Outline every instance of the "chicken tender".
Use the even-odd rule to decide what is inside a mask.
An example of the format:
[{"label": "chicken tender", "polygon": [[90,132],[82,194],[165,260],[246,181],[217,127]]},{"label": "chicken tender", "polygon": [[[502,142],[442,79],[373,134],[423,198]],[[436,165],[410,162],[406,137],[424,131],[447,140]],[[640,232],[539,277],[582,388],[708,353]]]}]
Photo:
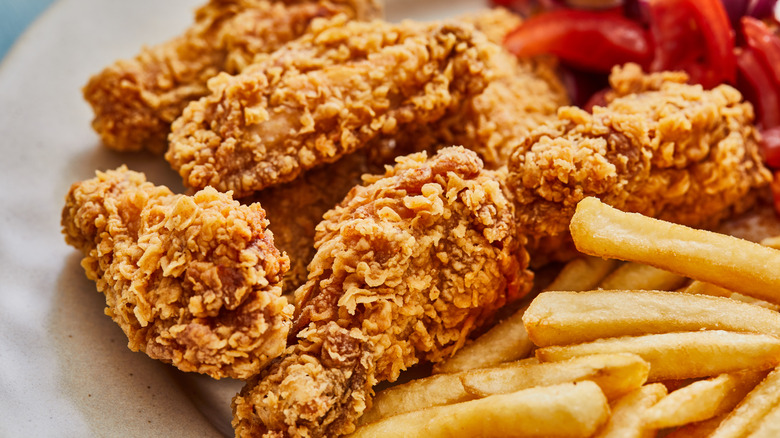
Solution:
[{"label": "chicken tender", "polygon": [[398,143],[414,146],[417,151],[432,151],[454,144],[461,145],[477,152],[489,169],[497,169],[505,166],[511,153],[528,134],[539,125],[557,120],[557,109],[570,103],[565,89],[557,73],[557,61],[552,58],[519,59],[501,46],[504,36],[522,22],[519,16],[503,8],[493,8],[463,17],[459,20],[471,24],[495,43],[494,53],[489,59],[488,65],[493,75],[484,91],[472,99],[465,100],[437,122],[426,124],[412,124],[393,137]]},{"label": "chicken tender", "polygon": [[645,75],[636,64],[614,69],[611,79],[612,92],[605,107],[595,106],[592,115],[573,106],[560,109],[556,124],[543,126],[522,142],[510,159],[508,183],[515,194],[520,228],[534,238],[565,235],[577,203],[586,196],[595,196],[617,208],[695,227],[710,227],[735,212],[744,211],[755,199],[756,189],[767,185],[772,178],[759,156],[758,135],[753,123],[753,110],[736,89],[724,84],[708,91],[697,85],[687,85],[684,73],[665,73]]},{"label": "chicken tender", "polygon": [[182,370],[207,374],[215,378],[229,377],[244,379],[256,374],[271,359],[283,352],[294,308],[281,295],[280,282],[290,262],[275,246],[260,204],[242,206],[228,196],[209,188],[190,196],[176,195],[164,186],[156,186],[146,181],[144,175],[123,168],[98,174],[96,178],[74,184],[67,196],[61,222],[66,241],[85,254],[82,264],[88,276],[106,296],[106,312],[128,336],[130,349],[174,365]]},{"label": "chicken tender", "polygon": [[265,189],[248,198],[242,199],[242,202],[258,202],[262,205],[271,221],[269,228],[273,232],[276,246],[290,257],[290,269],[284,277],[283,290],[285,294],[290,294],[305,282],[308,274],[307,266],[315,254],[314,242],[315,228],[322,219],[324,214],[339,203],[353,187],[361,183],[361,176],[365,173],[378,173],[384,168],[380,164],[371,162],[368,156],[360,151],[344,157],[334,163],[323,165],[300,176],[291,182]]},{"label": "chicken tender", "polygon": [[303,34],[313,19],[320,17],[330,17],[343,13],[364,18],[373,18],[379,14],[380,6],[372,0],[324,1],[214,0],[196,11],[194,24],[182,35],[170,41],[144,49],[134,59],[118,61],[90,79],[83,91],[95,114],[93,126],[106,146],[119,151],[137,151],[145,149],[161,154],[165,151],[171,123],[180,115],[188,103],[208,94],[207,80],[222,71],[237,73],[253,62],[257,54],[270,52]]},{"label": "chicken tender", "polygon": [[454,353],[465,341],[470,332],[488,322],[499,307],[529,291],[532,275],[525,269],[529,260],[513,222],[513,206],[493,172],[487,171],[475,153],[460,147],[445,148],[428,160],[424,152],[403,157],[383,175],[366,177],[366,185],[355,187],[339,206],[329,211],[317,227],[316,254],[309,268],[308,282],[295,293],[299,306],[293,331],[296,340],[279,359],[257,377],[250,380],[233,402],[235,435],[242,437],[337,436],[353,432],[356,420],[370,404],[373,385],[380,381],[397,379],[401,371],[421,360],[437,361]]},{"label": "chicken tender", "polygon": [[338,17],[326,23],[319,20],[306,35],[265,57],[235,76],[221,74],[209,81],[210,95],[190,104],[173,126],[167,159],[183,178],[185,185],[196,189],[210,185],[222,191],[232,190],[239,198],[269,186],[293,180],[302,172],[323,163],[334,162],[344,155],[361,148],[380,135],[391,136],[409,123],[424,124],[440,119],[449,110],[483,91],[491,74],[485,63],[496,47],[469,25],[371,22],[346,22]]},{"label": "chicken tender", "polygon": [[[541,57],[533,59],[516,57],[501,46],[497,54],[491,58],[490,68],[496,73],[483,93],[476,97],[453,116],[440,122],[439,142],[462,145],[479,153],[487,168],[496,169],[506,165],[510,155],[525,137],[538,126],[555,120],[558,108],[570,104],[566,90],[557,73],[557,62],[554,58]],[[495,8],[471,16],[466,19],[497,44],[501,45],[506,34],[520,24],[521,18],[503,8]]]}]

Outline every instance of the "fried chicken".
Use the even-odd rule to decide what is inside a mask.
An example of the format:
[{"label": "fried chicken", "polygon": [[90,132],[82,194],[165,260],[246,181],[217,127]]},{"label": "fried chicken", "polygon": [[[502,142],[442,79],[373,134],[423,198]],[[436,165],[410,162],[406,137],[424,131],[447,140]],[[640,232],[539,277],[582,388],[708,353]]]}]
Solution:
[{"label": "fried chicken", "polygon": [[118,61],[90,79],[83,91],[85,99],[91,104],[95,114],[93,126],[106,146],[120,151],[135,151],[147,149],[160,154],[165,150],[171,123],[178,117],[189,102],[208,94],[207,80],[220,72],[237,73],[253,62],[257,54],[270,52],[303,34],[316,17],[331,17],[341,13],[368,19],[378,16],[381,8],[375,0],[276,1],[264,0],[212,0],[196,11],[194,24],[182,35],[170,41],[144,49],[134,59]]},{"label": "fried chicken", "polygon": [[242,199],[242,202],[258,202],[262,205],[271,221],[268,228],[273,232],[276,246],[290,257],[290,269],[284,277],[283,290],[284,294],[290,294],[305,282],[308,274],[307,266],[315,254],[314,242],[315,228],[327,211],[337,205],[353,187],[361,183],[361,176],[365,173],[379,173],[383,167],[370,161],[367,155],[360,151],[348,155],[333,163],[324,165],[303,174],[291,182],[265,189],[248,198]]},{"label": "fried chicken", "polygon": [[555,120],[558,107],[570,104],[565,88],[556,72],[557,64],[555,59],[543,57],[534,59],[524,58],[520,59],[507,51],[501,45],[506,34],[520,24],[521,18],[505,9],[494,8],[466,18],[500,47],[497,54],[491,58],[490,68],[496,73],[487,88],[454,116],[444,120],[439,125],[440,131],[437,135],[442,143],[463,145],[479,153],[487,168],[496,169],[506,164],[511,153],[522,139],[538,126]]},{"label": "fried chicken", "polygon": [[594,106],[593,115],[572,106],[560,109],[556,124],[541,127],[523,141],[510,160],[508,182],[515,194],[520,229],[533,238],[566,235],[577,202],[588,196],[595,196],[617,208],[695,227],[710,227],[734,212],[744,211],[754,200],[755,189],[769,184],[772,175],[764,168],[759,154],[757,133],[753,123],[753,110],[736,89],[724,84],[708,91],[697,85],[687,85],[685,73],[662,73],[646,75],[634,64],[613,70],[610,80],[612,89],[606,107]]},{"label": "fried chicken", "polygon": [[479,13],[460,17],[460,21],[472,24],[495,44],[495,49],[487,64],[493,74],[485,90],[472,99],[465,100],[437,122],[425,124],[411,124],[393,137],[398,143],[415,146],[411,149],[431,151],[454,144],[461,145],[477,152],[489,169],[498,169],[505,165],[511,152],[515,150],[520,141],[539,125],[554,121],[559,107],[569,104],[567,93],[556,71],[557,65],[554,59],[546,57],[531,59],[519,59],[501,46],[504,36],[521,23],[521,17],[503,8],[492,8]]},{"label": "fried chicken", "polygon": [[383,135],[391,136],[408,124],[425,124],[441,118],[447,111],[483,91],[491,74],[485,63],[497,47],[469,25],[371,22],[348,22],[338,17],[328,22],[319,21],[301,38],[264,57],[238,75],[221,74],[209,81],[210,95],[190,104],[173,126],[166,158],[181,175],[187,187],[200,188],[211,185],[222,191],[232,190],[240,198],[269,186],[292,180],[302,172],[323,163],[332,162]]},{"label": "fried chicken", "polygon": [[338,206],[328,212],[317,228],[316,242],[317,252],[310,266],[308,282],[296,292],[299,305],[293,331],[297,342],[258,376],[250,380],[233,402],[236,436],[301,437],[339,436],[351,432],[359,415],[370,405],[373,385],[382,380],[394,381],[402,370],[422,360],[437,361],[455,352],[465,341],[468,334],[489,320],[495,311],[508,301],[526,294],[532,282],[522,238],[515,234],[513,206],[493,172],[485,169],[475,153],[460,147],[450,147],[427,159],[425,152],[406,156],[384,174],[365,178],[367,184],[354,188]]},{"label": "fried chicken", "polygon": [[288,258],[275,248],[264,212],[259,204],[244,206],[211,188],[205,189],[192,196],[175,195],[164,186],[156,186],[146,181],[144,175],[122,167],[71,186],[61,218],[66,242],[85,253],[82,263],[88,278],[97,282],[97,289],[106,295],[106,312],[128,336],[130,349],[171,364],[184,371],[196,371],[216,378],[229,377],[245,379],[259,372],[262,367],[284,350],[294,308],[281,295],[280,282],[289,265]]}]

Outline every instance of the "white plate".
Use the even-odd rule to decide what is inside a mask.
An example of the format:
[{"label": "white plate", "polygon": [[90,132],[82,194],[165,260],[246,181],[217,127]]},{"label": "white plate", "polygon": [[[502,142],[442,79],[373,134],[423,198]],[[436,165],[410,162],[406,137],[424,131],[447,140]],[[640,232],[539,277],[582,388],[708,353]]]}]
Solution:
[{"label": "white plate", "polygon": [[[193,8],[206,0],[61,0],[48,9],[14,46],[0,66],[0,183],[2,198],[0,210],[0,436],[48,436],[67,437],[106,436],[140,437],[161,436],[212,437],[231,436],[229,400],[241,386],[238,382],[220,381],[185,374],[126,348],[126,337],[110,319],[103,315],[104,298],[86,278],[79,264],[81,255],[64,243],[59,223],[65,195],[71,183],[93,176],[96,169],[105,170],[125,163],[132,169],[146,172],[150,180],[181,191],[181,181],[161,158],[142,154],[116,154],[102,147],[90,127],[91,111],[79,92],[89,76],[120,57],[132,57],[143,44],[155,44],[179,33],[190,23]],[[388,0],[388,19],[446,17],[481,7],[483,0]]]}]

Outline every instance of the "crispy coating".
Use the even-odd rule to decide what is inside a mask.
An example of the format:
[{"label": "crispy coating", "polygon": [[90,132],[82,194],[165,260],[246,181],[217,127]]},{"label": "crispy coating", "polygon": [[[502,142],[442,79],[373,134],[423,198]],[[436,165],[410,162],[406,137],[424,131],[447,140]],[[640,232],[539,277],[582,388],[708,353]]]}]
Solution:
[{"label": "crispy coating", "polygon": [[759,155],[757,132],[753,124],[753,109],[734,88],[724,84],[708,91],[697,85],[686,85],[687,75],[667,73],[644,75],[637,65],[614,69],[611,79],[613,92],[606,107],[594,107],[593,115],[571,106],[561,109],[556,124],[539,127],[510,158],[508,183],[515,193],[521,230],[534,237],[565,235],[577,202],[587,196],[596,196],[615,207],[691,226],[709,227],[736,211],[742,211],[754,201],[753,189],[767,185],[771,179]]},{"label": "crispy coating", "polygon": [[90,79],[82,92],[96,114],[92,124],[106,146],[121,151],[137,151],[145,149],[158,153],[164,153],[171,124],[182,112],[189,102],[208,94],[207,80],[222,71],[237,73],[253,62],[257,54],[270,52],[304,33],[313,19],[320,17],[331,17],[339,13],[366,18],[376,17],[380,12],[379,5],[372,0],[324,1],[215,0],[211,1],[196,11],[194,24],[183,34],[165,43],[145,48],[133,59],[117,61]]},{"label": "crispy coating", "polygon": [[485,88],[490,72],[484,63],[496,48],[470,26],[461,24],[361,22],[346,22],[341,16],[333,20],[315,22],[306,35],[265,57],[235,76],[221,74],[209,81],[210,95],[190,104],[173,126],[166,158],[182,176],[187,187],[200,188],[211,185],[222,191],[233,190],[237,196],[244,196],[269,186],[292,180],[302,172],[323,163],[331,162],[362,147],[380,135],[391,136],[408,123],[423,124],[439,119],[449,110]]},{"label": "crispy coating", "polygon": [[557,64],[554,59],[545,57],[519,59],[501,46],[504,36],[522,22],[520,17],[503,8],[493,8],[462,17],[461,21],[472,24],[495,44],[495,49],[488,61],[488,65],[493,75],[484,91],[472,99],[465,100],[440,120],[431,124],[414,124],[396,136],[400,143],[412,145],[419,151],[425,150],[429,151],[455,144],[461,145],[477,152],[489,169],[498,169],[506,164],[510,155],[530,132],[539,125],[556,120],[557,109],[570,103],[565,89],[557,73]]},{"label": "crispy coating", "polygon": [[247,378],[257,373],[266,363],[284,350],[294,308],[280,295],[279,283],[289,265],[288,259],[275,248],[264,212],[259,204],[243,206],[229,196],[208,188],[191,196],[175,195],[168,188],[147,183],[143,174],[123,168],[98,174],[96,178],[74,184],[67,196],[61,222],[66,241],[84,253],[82,263],[88,278],[96,281],[98,290],[106,295],[106,312],[126,333],[130,350],[144,352],[151,357],[174,365],[184,371],[194,371],[215,377]]},{"label": "crispy coating", "polygon": [[425,152],[406,156],[383,175],[367,177],[367,184],[354,188],[340,205],[329,211],[317,227],[316,252],[307,283],[296,292],[299,308],[294,326],[297,342],[257,378],[250,380],[233,402],[236,436],[303,437],[338,436],[354,431],[355,421],[370,404],[373,384],[383,380],[395,380],[403,370],[421,360],[437,361],[457,351],[471,331],[485,323],[501,305],[528,292],[532,276],[525,268],[529,262],[513,222],[513,206],[493,172],[485,170],[476,154],[461,147],[446,148],[427,161]]},{"label": "crispy coating", "polygon": [[241,202],[260,202],[270,219],[269,229],[273,232],[276,245],[290,257],[290,269],[284,277],[283,290],[285,294],[290,294],[305,282],[308,274],[307,266],[315,254],[314,242],[315,228],[327,211],[337,205],[347,194],[351,188],[361,183],[361,176],[365,173],[376,173],[382,171],[382,166],[370,162],[365,154],[358,152],[348,155],[333,163],[324,165],[307,172],[290,182],[265,189],[246,199]]},{"label": "crispy coating", "polygon": [[[284,292],[292,292],[305,282],[308,264],[314,255],[314,227],[321,219],[323,214],[338,203],[354,185],[360,184],[360,174],[382,172],[384,165],[391,164],[396,156],[423,151],[431,154],[444,145],[460,144],[479,152],[487,168],[498,168],[505,164],[508,152],[537,125],[554,119],[558,107],[569,102],[555,73],[555,65],[547,60],[519,60],[497,46],[491,60],[496,73],[483,92],[472,99],[464,99],[445,120],[431,125],[411,123],[400,132],[371,142],[363,148],[333,163],[318,167],[287,183],[262,190],[249,199],[260,201],[268,213],[277,246],[290,256],[291,268],[285,278]],[[520,18],[506,9],[493,8],[474,15],[463,17],[463,21],[473,24],[495,42],[500,42],[506,33],[520,23]]]}]

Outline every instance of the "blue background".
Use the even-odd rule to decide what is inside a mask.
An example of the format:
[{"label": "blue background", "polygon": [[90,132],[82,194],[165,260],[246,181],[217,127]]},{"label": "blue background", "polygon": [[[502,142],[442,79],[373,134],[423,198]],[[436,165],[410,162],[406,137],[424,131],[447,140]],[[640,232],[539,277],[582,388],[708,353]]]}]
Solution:
[{"label": "blue background", "polygon": [[0,60],[3,59],[7,52],[16,40],[36,17],[50,5],[55,0],[0,0]]}]

